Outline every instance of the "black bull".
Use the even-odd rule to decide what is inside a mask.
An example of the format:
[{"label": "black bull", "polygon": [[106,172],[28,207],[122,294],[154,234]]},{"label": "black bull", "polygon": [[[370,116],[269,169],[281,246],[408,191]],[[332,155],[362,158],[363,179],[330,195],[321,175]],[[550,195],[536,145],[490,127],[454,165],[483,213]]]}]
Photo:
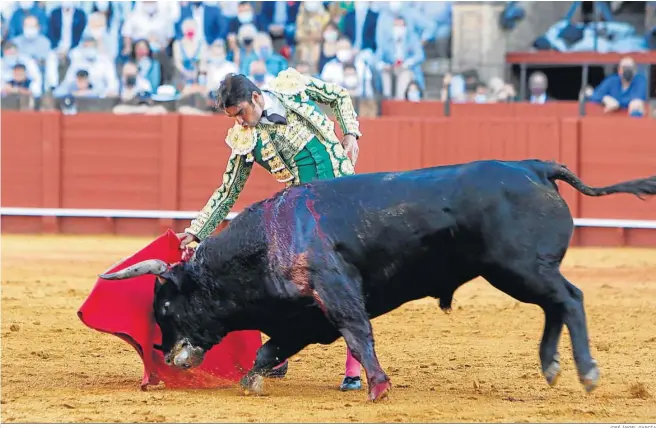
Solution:
[{"label": "black bull", "polygon": [[233,330],[260,330],[271,338],[259,349],[254,366],[242,380],[242,386],[257,393],[271,369],[312,343],[329,344],[343,336],[353,355],[365,367],[371,400],[385,396],[392,385],[377,359],[370,320],[411,301],[429,296],[438,299],[440,308],[449,311],[456,288],[478,276],[519,301],[539,305],[545,313],[545,326],[539,350],[542,372],[552,386],[560,373],[558,345],[563,325],[569,329],[579,379],[589,392],[597,386],[600,373],[591,355],[582,292],[562,275],[559,269],[574,229],[571,214],[554,181],[561,179],[589,197],[628,192],[638,196],[656,194],[656,177],[629,181],[602,188],[590,188],[563,165],[535,160],[513,162],[483,161],[395,173],[362,174],[289,188],[269,199],[254,204],[237,216],[223,232],[202,242],[191,261],[171,266],[156,260],[147,261],[102,278],[119,279],[146,274],[157,274],[153,314],[163,333],[162,349],[168,362],[184,369],[199,365],[205,352]]}]

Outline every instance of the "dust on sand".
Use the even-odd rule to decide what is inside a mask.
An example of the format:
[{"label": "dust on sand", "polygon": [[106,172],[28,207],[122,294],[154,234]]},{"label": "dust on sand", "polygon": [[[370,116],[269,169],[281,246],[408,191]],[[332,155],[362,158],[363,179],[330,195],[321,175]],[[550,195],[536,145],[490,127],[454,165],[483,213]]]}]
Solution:
[{"label": "dust on sand", "polygon": [[393,382],[393,392],[384,403],[368,404],[365,391],[341,393],[337,389],[343,370],[346,349],[342,339],[330,346],[312,345],[292,358],[287,379],[266,381],[267,397],[241,396],[237,389],[172,391],[159,386],[142,393],[139,387],[143,369],[138,356],[130,346],[118,338],[88,329],[75,315],[95,281],[96,274],[150,242],[148,238],[40,236],[2,236],[2,422],[464,422],[639,422],[656,418],[656,320],[656,249],[572,249],[564,262],[564,274],[584,292],[593,356],[598,360],[602,374],[599,388],[588,396],[578,382],[566,328],[560,342],[562,374],[556,387],[550,388],[539,373],[538,347],[544,322],[540,308],[519,303],[478,279],[456,291],[453,313],[445,316],[431,298],[410,303],[373,321],[379,359]]}]

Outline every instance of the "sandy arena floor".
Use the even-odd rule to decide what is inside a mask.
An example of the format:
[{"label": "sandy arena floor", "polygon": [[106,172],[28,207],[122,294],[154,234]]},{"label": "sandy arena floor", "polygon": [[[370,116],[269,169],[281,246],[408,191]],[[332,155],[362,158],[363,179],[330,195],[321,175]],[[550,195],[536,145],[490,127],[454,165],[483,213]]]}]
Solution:
[{"label": "sandy arena floor", "polygon": [[395,386],[389,400],[378,404],[367,403],[365,391],[344,393],[336,390],[343,369],[345,346],[341,339],[331,346],[312,345],[293,358],[286,380],[266,380],[267,397],[242,397],[236,389],[168,391],[160,386],[143,393],[139,388],[143,368],[137,354],[129,345],[116,337],[87,329],[75,314],[93,285],[96,275],[118,259],[135,252],[150,240],[141,238],[2,236],[2,422],[450,422],[655,422],[656,410],[656,250],[572,249],[565,260],[564,274],[584,291],[593,354],[602,370],[601,386],[589,396],[578,382],[566,328],[560,344],[563,373],[555,389],[548,386],[539,372],[538,350],[544,318],[539,308],[519,303],[478,279],[458,290],[452,315],[442,314],[434,300],[415,301],[373,321],[379,359]]}]

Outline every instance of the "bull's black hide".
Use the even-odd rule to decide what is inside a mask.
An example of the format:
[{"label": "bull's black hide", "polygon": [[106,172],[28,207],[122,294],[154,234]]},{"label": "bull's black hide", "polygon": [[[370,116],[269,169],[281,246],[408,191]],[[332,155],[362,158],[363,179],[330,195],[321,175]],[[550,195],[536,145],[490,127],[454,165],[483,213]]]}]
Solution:
[{"label": "bull's black hide", "polygon": [[236,217],[225,231],[202,242],[191,261],[170,267],[154,260],[105,277],[122,278],[150,272],[158,275],[154,306],[155,316],[163,334],[162,347],[170,363],[184,368],[199,365],[202,355],[231,331],[256,329],[271,337],[259,350],[255,364],[242,383],[251,390],[258,389],[262,379],[277,364],[313,343],[329,344],[341,336],[366,370],[371,400],[385,396],[390,387],[389,380],[377,361],[370,319],[386,313],[411,300],[434,296],[442,309],[450,309],[455,289],[480,275],[498,289],[523,302],[539,305],[547,317],[540,347],[541,370],[552,385],[560,372],[557,348],[563,324],[569,328],[579,378],[589,392],[598,384],[599,370],[591,356],[582,293],[562,275],[559,269],[573,233],[573,221],[566,204],[559,194],[555,181],[561,179],[589,197],[628,192],[637,196],[656,194],[656,177],[599,188],[588,187],[563,165],[533,160],[513,162],[483,161],[403,172],[366,174],[321,181],[288,189],[267,200],[255,204]]}]

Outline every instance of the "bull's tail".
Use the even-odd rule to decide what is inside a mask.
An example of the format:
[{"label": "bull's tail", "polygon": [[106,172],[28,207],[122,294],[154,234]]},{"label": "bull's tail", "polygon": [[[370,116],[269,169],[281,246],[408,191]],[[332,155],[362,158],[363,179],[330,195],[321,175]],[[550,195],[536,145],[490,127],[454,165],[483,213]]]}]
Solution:
[{"label": "bull's tail", "polygon": [[542,163],[546,168],[546,176],[550,181],[559,180],[564,181],[569,184],[583,194],[596,197],[619,193],[625,193],[632,194],[641,199],[646,195],[656,195],[656,176],[617,183],[606,187],[592,187],[587,185],[577,176],[564,165],[555,163]]}]

